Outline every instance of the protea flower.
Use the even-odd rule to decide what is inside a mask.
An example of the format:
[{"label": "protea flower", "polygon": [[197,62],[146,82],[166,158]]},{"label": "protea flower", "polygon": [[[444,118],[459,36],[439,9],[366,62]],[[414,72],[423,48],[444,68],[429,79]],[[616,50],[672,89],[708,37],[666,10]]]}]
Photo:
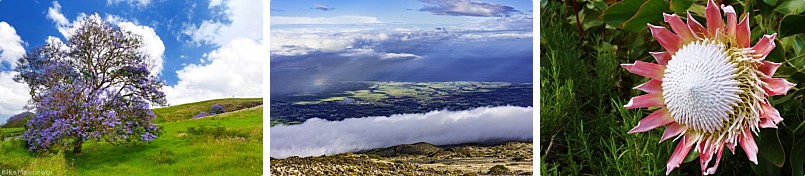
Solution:
[{"label": "protea flower", "polygon": [[[767,97],[785,94],[794,85],[781,78],[772,78],[773,74],[781,64],[763,60],[775,46],[774,41],[776,34],[766,35],[756,44],[750,48],[749,16],[745,14],[740,23],[736,23],[737,17],[732,6],[717,6],[713,0],[709,0],[706,9],[706,28],[698,22],[688,13],[686,24],[676,15],[664,14],[664,21],[669,24],[673,32],[661,26],[648,25],[652,35],[666,51],[649,53],[657,60],[657,64],[640,61],[630,64],[622,64],[628,71],[652,79],[634,88],[649,93],[633,97],[625,107],[631,109],[636,108],[657,107],[658,109],[643,119],[629,133],[644,132],[667,124],[660,142],[672,138],[680,141],[668,162],[666,174],[678,167],[692,148],[700,153],[700,164],[704,175],[715,173],[724,147],[728,147],[734,153],[736,144],[740,144],[750,160],[756,164],[758,149],[752,135],[758,133],[760,128],[776,128],[776,124],[783,120],[777,110],[769,104]],[[722,9],[726,16],[726,26],[722,18]],[[709,165],[715,153],[716,157],[714,165]]]}]

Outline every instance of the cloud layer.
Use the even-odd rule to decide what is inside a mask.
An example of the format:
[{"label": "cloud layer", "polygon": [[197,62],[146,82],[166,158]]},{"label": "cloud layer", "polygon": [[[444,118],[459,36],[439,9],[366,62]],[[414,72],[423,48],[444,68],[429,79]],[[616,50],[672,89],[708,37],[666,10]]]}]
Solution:
[{"label": "cloud layer", "polygon": [[511,141],[532,141],[532,134],[533,108],[515,107],[506,106],[502,107],[483,107],[465,111],[435,111],[424,114],[410,114],[394,115],[387,117],[372,117],[347,119],[342,121],[328,121],[316,118],[309,120],[302,124],[287,126],[276,126],[271,128],[270,156],[276,158],[285,158],[291,156],[311,156],[328,155],[419,142],[426,142],[436,145],[444,145],[504,140]]},{"label": "cloud layer", "polygon": [[461,16],[493,17],[507,17],[521,12],[509,6],[493,4],[467,0],[420,0],[428,5],[418,10],[425,12],[429,12],[438,15]]},{"label": "cloud layer", "polygon": [[291,93],[313,93],[323,88],[315,86],[314,82],[324,79],[351,80],[406,81],[484,81],[531,82],[533,66],[533,46],[531,28],[513,30],[483,29],[467,29],[446,27],[441,29],[358,29],[347,28],[333,29],[304,28],[280,29],[272,29],[271,54],[271,82],[279,84],[271,84],[271,95]]}]

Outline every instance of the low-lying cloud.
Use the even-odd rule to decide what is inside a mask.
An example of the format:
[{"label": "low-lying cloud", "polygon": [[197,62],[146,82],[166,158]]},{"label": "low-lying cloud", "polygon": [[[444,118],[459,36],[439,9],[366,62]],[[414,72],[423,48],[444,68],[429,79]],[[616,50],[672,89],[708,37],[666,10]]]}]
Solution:
[{"label": "low-lying cloud", "polygon": [[286,158],[292,156],[302,156],[300,157],[327,155],[371,149],[420,142],[426,142],[436,145],[445,145],[478,142],[506,140],[511,141],[529,141],[533,139],[532,133],[533,107],[500,106],[502,107],[484,107],[463,111],[435,111],[423,114],[404,114],[385,117],[372,117],[348,119],[341,121],[328,121],[316,118],[307,120],[304,124],[285,126],[275,126],[270,129],[271,137],[270,156],[276,158]]}]

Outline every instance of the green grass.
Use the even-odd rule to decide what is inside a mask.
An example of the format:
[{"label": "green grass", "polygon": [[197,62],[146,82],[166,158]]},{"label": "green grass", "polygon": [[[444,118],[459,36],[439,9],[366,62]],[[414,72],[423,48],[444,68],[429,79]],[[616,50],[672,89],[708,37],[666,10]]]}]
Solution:
[{"label": "green grass", "polygon": [[369,90],[359,90],[357,91],[347,91],[347,93],[352,95],[350,97],[366,101],[376,102],[384,99],[389,97],[385,94],[381,93],[375,93]]},{"label": "green grass", "polygon": [[209,112],[210,107],[215,104],[218,104],[224,107],[224,110],[227,112],[235,111],[236,110],[255,106],[262,103],[262,98],[229,98],[225,99],[219,99],[203,101],[160,108],[153,109],[154,113],[156,114],[157,118],[156,122],[166,122],[190,119],[195,115],[196,115],[200,112]]},{"label": "green grass", "polygon": [[0,128],[0,131],[7,133],[19,133],[24,131],[24,128]]},{"label": "green grass", "polygon": [[[24,148],[22,141],[18,140],[0,142],[0,168],[36,170],[54,170],[53,174],[82,175],[262,175],[262,121],[263,107],[256,107],[234,112],[221,114],[198,119],[192,119],[158,123],[162,133],[158,138],[150,142],[131,146],[116,146],[103,142],[88,142],[83,146],[82,154],[74,155],[68,150],[66,154],[53,154],[42,156],[32,156],[31,152]],[[163,110],[163,115],[172,113]],[[178,109],[175,107],[169,107],[165,109]]]},{"label": "green grass", "polygon": [[10,137],[19,136],[24,132],[24,128],[0,128],[0,140],[2,140],[7,137]]}]

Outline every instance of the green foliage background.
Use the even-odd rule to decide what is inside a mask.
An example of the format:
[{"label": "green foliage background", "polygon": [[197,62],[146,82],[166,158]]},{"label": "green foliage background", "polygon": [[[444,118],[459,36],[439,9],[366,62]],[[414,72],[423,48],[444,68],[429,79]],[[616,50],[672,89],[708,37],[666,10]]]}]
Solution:
[{"label": "green foliage background", "polygon": [[[628,110],[621,107],[632,97],[643,93],[631,88],[649,80],[643,77],[626,72],[619,64],[632,63],[636,60],[656,62],[647,52],[663,50],[655,39],[654,41],[645,24],[669,26],[663,21],[662,13],[675,13],[684,18],[687,10],[701,23],[705,23],[704,12],[706,1],[698,0],[564,0],[540,1],[540,89],[540,174],[548,175],[665,175],[666,164],[676,145],[676,141],[659,142],[664,128],[660,128],[643,133],[626,134],[639,121],[654,110],[638,109]],[[783,64],[774,75],[798,85],[783,96],[770,97],[772,103],[780,112],[784,120],[778,125],[778,129],[764,129],[756,139],[760,148],[758,166],[749,161],[740,147],[736,147],[735,155],[726,149],[716,175],[745,175],[750,172],[759,175],[803,175],[805,156],[805,90],[805,33],[805,0],[720,1],[715,3],[732,5],[738,14],[745,12],[750,15],[750,25],[753,45],[763,35],[777,33],[776,47],[766,59]],[[672,175],[700,175],[700,166],[697,153],[692,152],[684,162]]]}]

